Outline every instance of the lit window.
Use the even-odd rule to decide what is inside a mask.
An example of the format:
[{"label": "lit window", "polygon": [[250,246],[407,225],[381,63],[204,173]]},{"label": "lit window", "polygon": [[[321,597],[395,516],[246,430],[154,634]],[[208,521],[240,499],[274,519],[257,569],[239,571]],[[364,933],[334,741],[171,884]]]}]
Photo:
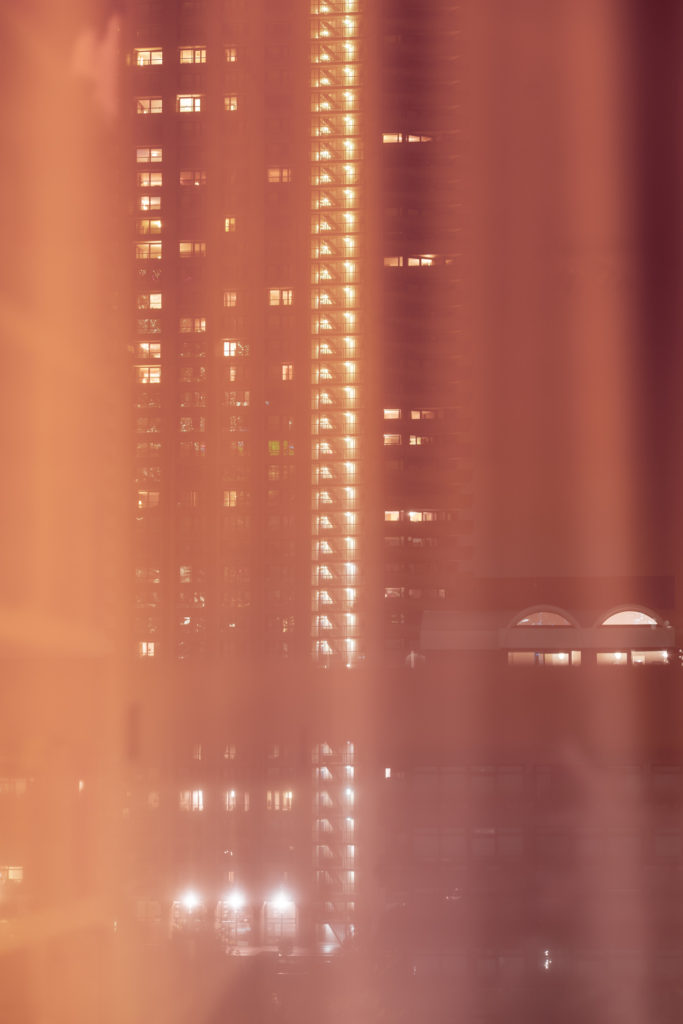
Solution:
[{"label": "lit window", "polygon": [[401,434],[383,434],[384,445],[401,445]]},{"label": "lit window", "polygon": [[384,520],[388,522],[395,522],[400,521],[401,515],[400,510],[385,510],[384,515]]},{"label": "lit window", "polygon": [[158,66],[163,64],[163,52],[161,48],[136,48],[134,52],[135,54],[135,63],[138,67],[153,66]]},{"label": "lit window", "polygon": [[225,232],[234,232],[236,229],[236,218],[233,216],[224,218],[224,228]]},{"label": "lit window", "polygon": [[202,317],[185,317],[179,319],[179,331],[182,333],[198,333],[206,331],[206,318]]},{"label": "lit window", "polygon": [[232,760],[236,759],[236,746],[233,744],[227,744],[224,749],[224,753],[223,755],[225,759]]},{"label": "lit window", "polygon": [[643,625],[654,626],[658,625],[657,620],[651,615],[645,612],[632,609],[615,612],[602,621],[602,625],[606,626],[615,625],[629,625],[636,626]]},{"label": "lit window", "polygon": [[162,309],[162,293],[143,293],[137,295],[137,309]]},{"label": "lit window", "polygon": [[570,657],[569,652],[563,651],[561,652],[545,652],[544,659],[544,664],[548,665],[565,666],[570,664]]},{"label": "lit window", "polygon": [[159,505],[159,498],[160,496],[158,491],[147,491],[139,490],[137,493],[137,505],[138,509],[144,509],[156,507]]},{"label": "lit window", "polygon": [[669,651],[665,650],[645,650],[643,651],[631,650],[631,660],[632,664],[669,664]]},{"label": "lit window", "polygon": [[138,209],[144,212],[161,209],[161,196],[142,195],[138,197]]},{"label": "lit window", "polygon": [[202,96],[199,94],[190,94],[186,95],[177,95],[177,111],[180,113],[185,113],[200,112],[202,108]]},{"label": "lit window", "polygon": [[402,256],[393,256],[389,257],[384,257],[384,267],[392,267],[403,266],[404,260]]},{"label": "lit window", "polygon": [[155,654],[155,641],[140,641],[138,644],[138,655],[141,657],[153,657]]},{"label": "lit window", "polygon": [[401,410],[397,408],[384,408],[384,419],[396,420],[401,418]]},{"label": "lit window", "polygon": [[269,183],[287,183],[291,182],[291,168],[287,167],[270,167],[267,171],[267,179]]},{"label": "lit window", "polygon": [[224,96],[224,110],[231,112],[237,110],[237,96],[233,94]]},{"label": "lit window", "polygon": [[159,219],[142,219],[137,221],[137,232],[141,235],[149,235],[147,234],[157,235],[161,233],[162,229],[162,221]]},{"label": "lit window", "polygon": [[181,170],[179,174],[179,184],[182,186],[201,186],[206,184],[206,171],[202,170]]},{"label": "lit window", "polygon": [[428,409],[411,409],[411,419],[420,419],[431,420],[435,419],[435,411]]},{"label": "lit window", "polygon": [[420,446],[429,444],[433,442],[433,437],[425,435],[418,435],[410,434],[409,437],[409,445],[414,446]]},{"label": "lit window", "polygon": [[626,651],[618,651],[616,652],[598,652],[596,656],[597,664],[603,664],[624,665],[628,664],[628,656]]},{"label": "lit window", "polygon": [[136,259],[140,260],[147,259],[162,259],[162,244],[159,240],[158,242],[144,242],[136,243]]},{"label": "lit window", "polygon": [[163,177],[161,172],[137,172],[137,186],[142,188],[161,187],[163,183]]},{"label": "lit window", "polygon": [[162,97],[138,97],[136,101],[136,112],[143,115],[156,114],[162,114]]},{"label": "lit window", "polygon": [[158,342],[140,342],[135,345],[135,351],[137,358],[144,359],[160,359],[161,353],[161,344]]},{"label": "lit window", "polygon": [[231,63],[236,62],[237,58],[237,48],[233,46],[225,47],[225,52],[226,62]]},{"label": "lit window", "polygon": [[402,133],[383,133],[382,139],[383,143],[400,143],[403,139]]},{"label": "lit window", "polygon": [[544,627],[549,626],[571,626],[570,622],[563,614],[548,610],[541,609],[526,614],[515,623],[516,626],[540,626]]},{"label": "lit window", "polygon": [[284,791],[282,794],[282,811],[290,811],[292,808],[293,799],[293,795],[292,791]]},{"label": "lit window", "polygon": [[136,367],[137,382],[141,384],[150,385],[159,384],[161,380],[161,367],[158,365],[147,365]]},{"label": "lit window", "polygon": [[180,258],[187,258],[197,256],[206,256],[206,243],[198,241],[182,241],[178,243],[178,250]]},{"label": "lit window", "polygon": [[293,363],[281,363],[281,377],[282,381],[289,381],[293,380]]},{"label": "lit window", "polygon": [[223,306],[226,308],[234,308],[237,304],[237,292],[233,290],[227,290],[223,292]]},{"label": "lit window", "polygon": [[237,503],[237,490],[223,490],[223,507],[227,508],[231,508],[236,507]]},{"label": "lit window", "polygon": [[230,790],[226,792],[226,810],[230,812],[235,811],[237,805],[237,801],[236,794],[235,790]]},{"label": "lit window", "polygon": [[162,148],[158,147],[142,147],[136,149],[136,163],[161,163],[163,156]]},{"label": "lit window", "polygon": [[436,513],[432,511],[408,511],[408,521],[415,523],[436,521],[437,517]]},{"label": "lit window", "polygon": [[434,263],[434,255],[420,255],[418,256],[409,256],[407,259],[407,264],[409,267],[424,266],[432,266]]},{"label": "lit window", "polygon": [[273,306],[280,305],[292,305],[293,297],[292,289],[286,288],[271,288],[269,291],[269,305]]},{"label": "lit window", "polygon": [[186,47],[179,50],[179,62],[182,64],[200,64],[206,62],[206,47]]},{"label": "lit window", "polygon": [[200,812],[204,810],[203,790],[199,789],[181,791],[179,795],[179,805],[181,810],[186,811]]},{"label": "lit window", "polygon": [[224,356],[231,358],[248,355],[248,344],[235,340],[223,339],[223,352]]}]

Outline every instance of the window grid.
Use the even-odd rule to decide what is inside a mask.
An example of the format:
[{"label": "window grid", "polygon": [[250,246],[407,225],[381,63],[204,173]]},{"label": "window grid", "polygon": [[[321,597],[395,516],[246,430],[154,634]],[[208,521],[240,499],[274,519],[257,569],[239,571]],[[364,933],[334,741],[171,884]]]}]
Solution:
[{"label": "window grid", "polygon": [[313,471],[312,506],[313,582],[311,610],[312,655],[316,661],[352,667],[361,656],[361,636],[357,619],[359,576],[357,557],[359,452],[358,435],[359,392],[357,387],[359,327],[359,274],[358,249],[360,199],[359,182],[360,167],[358,65],[359,22],[357,0],[344,0],[343,4],[311,4],[311,149],[310,236],[312,267],[311,338],[313,373],[311,420]]}]

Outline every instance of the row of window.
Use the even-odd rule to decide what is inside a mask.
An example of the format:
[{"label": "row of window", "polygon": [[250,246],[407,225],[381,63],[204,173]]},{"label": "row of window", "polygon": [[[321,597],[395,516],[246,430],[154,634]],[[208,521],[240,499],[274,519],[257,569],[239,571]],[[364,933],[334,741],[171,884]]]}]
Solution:
[{"label": "row of window", "polygon": [[[145,146],[136,148],[136,164],[163,163],[163,147],[156,147]],[[187,169],[179,171],[179,184],[183,186],[202,186],[206,184],[207,178],[205,170],[197,169]],[[279,166],[266,168],[266,178],[269,183],[290,183],[292,179],[292,168]],[[139,187],[161,187],[163,183],[162,172],[139,172],[137,182]]]},{"label": "row of window", "polygon": [[[409,446],[424,446],[434,444],[437,439],[432,435],[426,435],[410,434],[407,438],[407,442]],[[385,446],[397,446],[403,443],[402,435],[398,434],[383,434],[383,442]]]},{"label": "row of window", "polygon": [[[142,235],[157,234],[161,234],[163,226],[162,220],[158,219],[148,219],[139,219],[136,224],[137,233]],[[140,195],[138,198],[138,207],[141,211],[146,213],[161,210],[161,195]],[[236,217],[232,216],[228,216],[224,218],[224,229],[227,234],[236,231]]]},{"label": "row of window", "polygon": [[[176,98],[176,113],[200,113],[205,106],[205,96],[201,94],[178,94]],[[155,96],[151,97],[136,97],[136,113],[142,115],[160,115],[163,111],[163,102],[162,97]],[[223,110],[230,112],[236,111],[238,107],[238,100],[236,94],[229,94],[223,96]]]},{"label": "row of window", "polygon": [[[421,408],[423,409],[410,409],[410,419],[415,420],[432,420],[437,418],[437,410]],[[383,408],[384,419],[395,420],[402,418],[402,410],[399,408]]]},{"label": "row of window", "polygon": [[397,510],[385,510],[383,519],[387,522],[393,522],[406,521],[414,523],[429,522],[436,522],[441,518],[438,511],[432,510],[424,510],[420,511],[414,510],[407,511]]},{"label": "row of window", "polygon": [[[134,52],[135,63],[136,67],[157,67],[163,65],[163,49],[159,47],[148,47],[146,48],[136,48]],[[183,64],[203,64],[207,62],[207,48],[203,46],[188,46],[178,48],[178,63]],[[229,63],[237,62],[237,48],[233,46],[225,46],[223,50],[225,61]]]},{"label": "row of window", "polygon": [[[672,652],[665,649],[659,650],[639,650],[599,651],[595,653],[595,663],[599,665],[615,665],[620,666],[650,664],[669,665],[672,659]],[[582,652],[578,650],[566,651],[508,651],[508,663],[513,665],[578,666],[582,664]],[[589,653],[583,652],[584,663]]]},{"label": "row of window", "polygon": [[[289,790],[268,790],[265,795],[265,805],[267,810],[288,812],[292,810],[293,804],[293,792]],[[205,808],[205,791],[201,789],[181,790],[179,797],[179,806],[182,811],[202,812]],[[238,795],[237,790],[227,790],[221,802],[228,812],[234,811],[238,809],[249,810],[251,805],[250,793],[246,792]],[[155,807],[159,806],[159,794],[155,792],[150,794],[148,802],[150,806]]]},{"label": "row of window", "polygon": [[[227,358],[241,358],[249,355],[249,343],[228,339],[222,339],[220,343],[223,355]],[[135,343],[135,352],[138,358],[161,359],[161,342],[140,341]],[[182,367],[178,375],[181,381],[192,383],[205,379],[206,375],[205,367],[201,366]],[[292,379],[291,376],[285,376],[285,368],[291,367],[292,363],[282,363],[283,379]],[[190,353],[205,359],[207,352],[198,352]],[[231,380],[235,379],[232,372],[237,367],[231,367],[229,371]],[[184,355],[189,353],[180,353]]]},{"label": "row of window", "polygon": [[383,262],[385,267],[416,267],[433,266],[437,260],[434,254],[427,255],[405,256],[395,256],[385,257]]},{"label": "row of window", "polygon": [[432,136],[427,135],[398,132],[393,133],[383,133],[382,138],[383,143],[393,144],[400,143],[419,143],[432,141]]}]

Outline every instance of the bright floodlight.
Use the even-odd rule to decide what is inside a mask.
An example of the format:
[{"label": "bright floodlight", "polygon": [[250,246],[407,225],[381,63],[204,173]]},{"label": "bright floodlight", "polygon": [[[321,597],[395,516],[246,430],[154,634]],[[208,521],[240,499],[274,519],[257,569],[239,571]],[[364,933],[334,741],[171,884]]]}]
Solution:
[{"label": "bright floodlight", "polygon": [[229,894],[226,901],[229,907],[234,911],[240,911],[245,905],[245,898],[242,892],[234,891]]},{"label": "bright floodlight", "polygon": [[270,902],[273,909],[279,913],[284,913],[292,907],[292,901],[288,895],[281,891],[272,898]]},{"label": "bright floodlight", "polygon": [[200,904],[200,899],[196,892],[189,890],[183,895],[181,902],[184,908],[190,912],[197,908]]}]

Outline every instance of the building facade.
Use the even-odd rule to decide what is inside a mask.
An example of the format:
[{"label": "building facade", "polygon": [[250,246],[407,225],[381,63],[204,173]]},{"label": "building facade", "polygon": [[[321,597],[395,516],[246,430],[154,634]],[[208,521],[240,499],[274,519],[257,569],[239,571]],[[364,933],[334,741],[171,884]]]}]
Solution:
[{"label": "building facade", "polygon": [[[659,983],[679,955],[679,937],[662,894],[676,890],[681,850],[674,798],[646,810],[657,786],[677,791],[682,756],[666,716],[676,712],[678,673],[671,578],[637,576],[630,559],[606,579],[478,581],[476,469],[493,505],[504,490],[515,525],[533,512],[511,564],[548,565],[556,521],[539,499],[538,466],[552,466],[552,479],[591,485],[574,521],[586,562],[624,551],[635,535],[612,512],[628,508],[625,460],[615,493],[587,472],[570,425],[561,436],[569,473],[542,432],[557,381],[567,347],[549,345],[552,318],[534,290],[547,227],[535,205],[523,158],[513,158],[510,190],[525,203],[498,203],[506,162],[491,160],[477,191],[469,165],[474,137],[481,166],[496,149],[473,112],[497,109],[467,55],[483,51],[490,72],[502,41],[468,6],[441,2],[154,2],[129,3],[124,35],[130,226],[129,342],[134,375],[136,490],[134,666],[129,725],[131,892],[137,928],[192,955],[208,935],[216,952],[349,954],[367,1007],[452,1019],[455,1009],[483,1021],[499,1020],[511,1003],[533,1019],[575,1019],[582,1007],[603,1021],[614,1008],[635,1024],[676,1004],[672,985]],[[489,442],[509,412],[505,464],[486,462],[476,424]],[[580,329],[589,338],[606,317],[582,294]],[[564,267],[548,262],[542,280],[562,294]],[[530,169],[545,166],[532,129],[520,118],[531,139]],[[571,190],[552,229],[560,237],[567,205],[586,209]],[[601,441],[617,449],[620,407]],[[520,232],[522,258],[513,261],[508,218]],[[604,405],[591,390],[587,407],[597,427]],[[639,733],[639,715],[655,691],[650,726]],[[525,234],[520,227],[531,209],[541,223]],[[497,124],[490,138],[508,144],[506,125]],[[520,104],[529,91],[512,77]],[[583,385],[583,363],[569,377]]]},{"label": "building facade", "polygon": [[229,3],[131,3],[125,25],[126,119],[131,126],[125,174],[131,205],[130,347],[134,375],[136,491],[134,643],[139,694],[132,712],[133,745],[153,776],[169,766],[174,790],[157,777],[146,796],[172,834],[177,819],[188,839],[179,860],[171,853],[163,899],[149,897],[152,910],[172,898],[183,921],[181,892],[204,875],[215,904],[223,891],[252,890],[250,942],[271,945],[270,901],[294,886],[308,910],[288,917],[287,938],[333,948],[353,937],[358,896],[354,777],[356,734],[339,724],[350,718],[371,737],[376,673],[416,651],[421,611],[444,601],[465,568],[471,485],[467,471],[466,356],[457,304],[463,261],[458,234],[457,140],[454,57],[459,13],[451,4],[433,4],[427,16],[415,5],[365,5],[359,0],[284,5]]}]

